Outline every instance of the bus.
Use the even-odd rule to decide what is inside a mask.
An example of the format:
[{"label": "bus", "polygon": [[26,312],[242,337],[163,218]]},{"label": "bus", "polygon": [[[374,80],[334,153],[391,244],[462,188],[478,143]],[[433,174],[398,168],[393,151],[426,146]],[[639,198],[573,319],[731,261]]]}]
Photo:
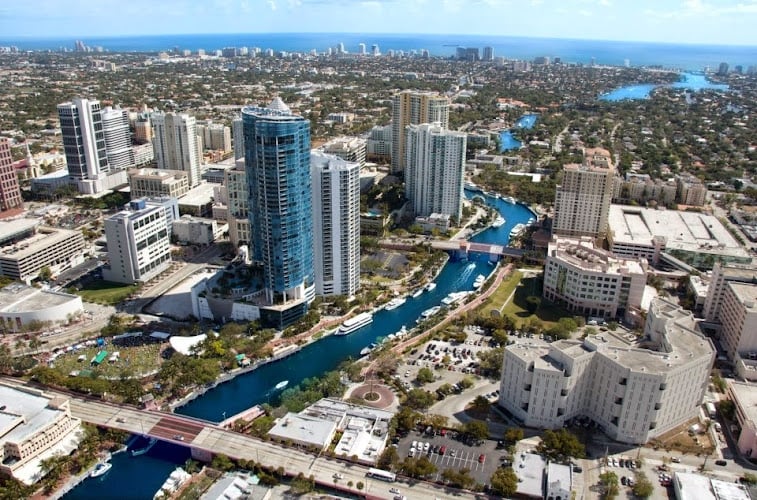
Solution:
[{"label": "bus", "polygon": [[394,473],[379,469],[374,468],[370,468],[367,474],[368,477],[372,477],[378,479],[389,482],[393,482],[396,481],[396,474]]}]

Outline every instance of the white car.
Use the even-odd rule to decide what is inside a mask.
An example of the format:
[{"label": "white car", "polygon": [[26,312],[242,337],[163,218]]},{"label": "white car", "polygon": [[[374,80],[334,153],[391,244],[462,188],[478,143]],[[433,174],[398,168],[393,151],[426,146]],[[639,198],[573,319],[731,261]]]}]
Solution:
[{"label": "white car", "polygon": [[393,487],[389,489],[389,492],[396,495],[400,495],[401,493],[401,491],[397,488]]},{"label": "white car", "polygon": [[426,452],[430,449],[430,444],[429,442],[425,442],[423,445],[423,449],[425,453]]},{"label": "white car", "polygon": [[417,441],[413,441],[411,445],[411,449],[413,449],[417,448],[418,443]]}]

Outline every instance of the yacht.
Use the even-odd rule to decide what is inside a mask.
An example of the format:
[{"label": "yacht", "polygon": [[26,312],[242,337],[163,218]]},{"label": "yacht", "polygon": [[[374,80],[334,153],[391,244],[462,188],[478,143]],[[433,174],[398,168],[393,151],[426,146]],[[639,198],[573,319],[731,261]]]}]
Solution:
[{"label": "yacht", "polygon": [[436,283],[432,282],[430,282],[425,286],[425,290],[430,292],[434,290],[436,287],[437,286]]},{"label": "yacht", "polygon": [[365,347],[360,351],[360,355],[363,356],[365,356],[369,354],[372,350],[370,347]]},{"label": "yacht", "polygon": [[152,448],[157,442],[157,438],[150,438],[147,445],[143,448],[139,449],[135,449],[131,450],[131,456],[135,457],[143,455],[150,451]]},{"label": "yacht", "polygon": [[346,335],[350,334],[359,329],[369,324],[373,321],[373,317],[371,313],[365,312],[366,313],[361,313],[356,316],[345,321],[338,329],[335,334],[339,336]]},{"label": "yacht", "polygon": [[386,304],[384,308],[387,310],[392,310],[402,305],[406,302],[406,298],[404,297],[398,297],[391,300]]},{"label": "yacht", "polygon": [[99,462],[96,466],[91,472],[89,476],[93,478],[101,476],[105,474],[112,468],[112,464],[108,462]]},{"label": "yacht", "polygon": [[417,298],[418,297],[424,292],[424,288],[420,288],[416,290],[412,295],[413,298]]},{"label": "yacht", "polygon": [[526,227],[526,225],[521,223],[515,225],[512,229],[510,233],[510,238],[513,238],[519,236],[523,231]]},{"label": "yacht", "polygon": [[405,326],[403,325],[399,331],[394,335],[397,337],[402,337],[407,334],[407,330]]},{"label": "yacht", "polygon": [[435,306],[433,307],[428,309],[422,312],[421,315],[422,318],[425,319],[432,316],[438,312],[442,308],[439,306]]},{"label": "yacht", "polygon": [[468,295],[468,291],[461,291],[459,292],[453,292],[447,295],[441,302],[445,305],[450,305],[462,299]]},{"label": "yacht", "polygon": [[494,228],[498,228],[504,225],[506,221],[504,217],[498,216],[494,221],[491,226]]},{"label": "yacht", "polygon": [[515,204],[516,202],[515,198],[508,196],[509,197],[504,197],[503,200],[510,204]]},{"label": "yacht", "polygon": [[476,278],[473,284],[474,289],[478,289],[481,288],[486,280],[486,278],[483,274],[479,274]]}]

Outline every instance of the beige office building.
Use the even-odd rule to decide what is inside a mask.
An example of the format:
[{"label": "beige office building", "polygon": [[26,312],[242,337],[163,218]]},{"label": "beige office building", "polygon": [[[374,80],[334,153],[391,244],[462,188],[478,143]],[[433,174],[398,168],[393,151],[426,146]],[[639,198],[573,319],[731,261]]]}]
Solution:
[{"label": "beige office building", "polygon": [[585,149],[584,154],[584,162],[580,164],[569,164],[564,166],[562,183],[557,187],[555,201],[555,217],[553,223],[553,234],[563,236],[581,236],[600,237],[606,234],[608,215],[613,192],[613,181],[615,170],[608,151],[601,149]]},{"label": "beige office building", "polygon": [[448,128],[449,122],[449,110],[450,102],[447,97],[431,92],[420,92],[408,90],[396,94],[393,98],[392,121],[392,173],[399,173],[404,172],[406,161],[406,134],[405,130],[407,125],[439,122],[444,129]]},{"label": "beige office building", "polygon": [[595,246],[592,238],[585,237],[581,239],[555,238],[549,244],[544,273],[543,295],[546,299],[563,305],[569,310],[586,316],[613,319],[619,318],[632,322],[639,316],[647,275],[647,262],[643,259],[631,259],[617,258],[609,252]]},{"label": "beige office building", "polygon": [[662,299],[655,299],[650,306],[644,331],[648,338],[644,343],[608,332],[589,336],[583,340],[562,340],[549,344],[534,342],[512,344],[505,349],[499,403],[528,427],[549,428],[562,428],[567,421],[578,416],[587,416],[597,423],[608,436],[617,441],[636,444],[644,443],[696,417],[709,380],[709,375],[715,356],[715,349],[711,340],[700,332],[692,315],[678,306]]},{"label": "beige office building", "polygon": [[244,244],[249,244],[250,240],[250,224],[248,216],[249,198],[244,158],[237,160],[233,169],[226,169],[224,183],[227,191],[228,203],[227,219],[229,230],[229,238],[235,247]]},{"label": "beige office building", "polygon": [[84,261],[83,251],[85,247],[84,239],[81,231],[40,226],[35,229],[34,234],[13,244],[5,246],[0,249],[0,274],[28,284],[37,277],[40,270],[45,267],[49,267],[54,274]]},{"label": "beige office building", "polygon": [[167,170],[152,168],[141,168],[128,170],[131,199],[137,199],[147,197],[166,197],[178,198],[186,194],[190,189],[188,176],[187,172],[179,170]]}]

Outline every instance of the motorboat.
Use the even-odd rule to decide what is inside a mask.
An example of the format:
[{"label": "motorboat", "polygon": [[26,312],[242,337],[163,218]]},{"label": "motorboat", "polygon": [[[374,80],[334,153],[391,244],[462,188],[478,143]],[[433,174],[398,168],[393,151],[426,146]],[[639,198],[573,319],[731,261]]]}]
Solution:
[{"label": "motorboat", "polygon": [[512,229],[510,233],[510,238],[513,238],[518,236],[525,230],[526,226],[525,224],[520,223],[515,225]]},{"label": "motorboat", "polygon": [[432,316],[437,313],[438,313],[441,308],[440,306],[434,306],[422,312],[421,315],[422,318],[425,319]]},{"label": "motorboat", "polygon": [[369,354],[372,350],[370,347],[365,347],[360,351],[360,355],[363,356],[365,356]]},{"label": "motorboat", "polygon": [[274,388],[275,390],[279,390],[284,388],[288,385],[289,381],[287,379],[276,384]]},{"label": "motorboat", "polygon": [[474,289],[478,289],[482,287],[486,280],[486,276],[482,275],[484,274],[479,274],[476,278],[473,284]]},{"label": "motorboat", "polygon": [[506,221],[506,219],[500,216],[498,217],[497,217],[491,225],[494,228],[498,228],[504,225]]},{"label": "motorboat", "polygon": [[404,304],[406,302],[406,298],[404,297],[398,297],[389,301],[384,307],[385,310],[393,310]]},{"label": "motorboat", "polygon": [[425,290],[430,292],[434,290],[437,286],[436,283],[432,282],[430,282],[425,286]]},{"label": "motorboat", "polygon": [[441,302],[445,305],[450,305],[462,299],[468,295],[468,291],[461,291],[459,292],[453,292],[447,295]]},{"label": "motorboat", "polygon": [[350,334],[370,324],[373,320],[373,316],[370,312],[359,313],[358,315],[347,320],[339,327],[335,334],[339,336]]},{"label": "motorboat", "polygon": [[417,298],[424,292],[424,288],[419,288],[412,294],[412,298]]},{"label": "motorboat", "polygon": [[108,462],[99,462],[91,472],[89,476],[93,478],[101,476],[105,474],[112,468],[112,464]]}]

